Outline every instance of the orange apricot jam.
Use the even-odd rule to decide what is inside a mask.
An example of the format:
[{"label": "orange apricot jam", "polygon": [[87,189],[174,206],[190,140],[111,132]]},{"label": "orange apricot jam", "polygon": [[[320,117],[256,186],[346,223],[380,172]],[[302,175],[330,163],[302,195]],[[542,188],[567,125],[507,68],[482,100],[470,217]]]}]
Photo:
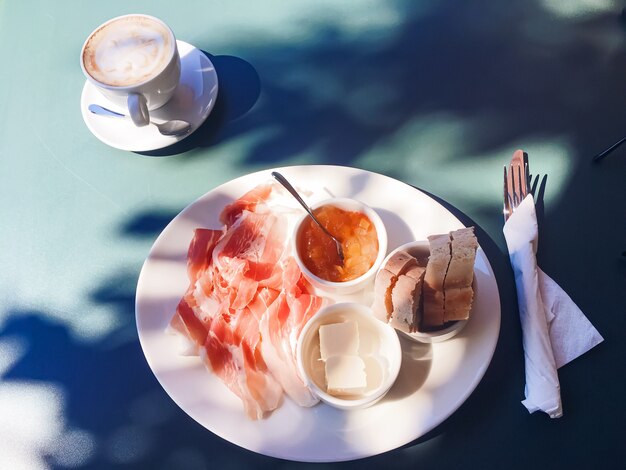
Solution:
[{"label": "orange apricot jam", "polygon": [[347,211],[332,205],[324,205],[312,211],[320,222],[331,234],[341,242],[345,260],[342,263],[337,252],[335,243],[319,228],[311,218],[307,217],[304,221],[297,235],[297,245],[300,256],[305,266],[315,275],[325,280],[333,282],[345,282],[359,277],[367,272],[373,265],[377,257],[379,248],[376,228],[369,218],[363,213],[354,211]]}]

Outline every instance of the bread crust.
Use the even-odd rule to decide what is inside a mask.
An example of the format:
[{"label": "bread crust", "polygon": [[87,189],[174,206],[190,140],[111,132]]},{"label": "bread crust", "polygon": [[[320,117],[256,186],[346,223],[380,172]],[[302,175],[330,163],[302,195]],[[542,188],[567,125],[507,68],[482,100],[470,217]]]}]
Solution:
[{"label": "bread crust", "polygon": [[379,270],[375,278],[374,293],[374,299],[373,308],[375,316],[382,321],[388,322],[393,311],[392,298],[392,290],[397,279],[395,275],[384,268]]},{"label": "bread crust", "polygon": [[376,276],[373,309],[376,317],[386,322],[391,320],[394,308],[392,294],[399,277],[408,271],[418,267],[417,260],[405,251],[399,251],[393,254],[385,265],[379,270]]},{"label": "bread crust", "polygon": [[422,292],[423,300],[423,310],[422,321],[419,327],[419,330],[425,330],[443,325],[445,300],[443,291],[433,290],[424,283]]},{"label": "bread crust", "polygon": [[426,267],[417,265],[412,267],[406,272],[406,276],[412,277],[412,278],[421,282],[423,282],[423,280],[425,273]]},{"label": "bread crust", "polygon": [[377,273],[373,309],[378,318],[405,332],[426,331],[442,326],[447,322],[469,319],[474,295],[473,285],[475,260],[478,243],[474,233],[474,227],[468,227],[445,234],[432,235],[428,237],[430,253],[425,267],[407,251],[398,251],[391,257],[383,268]]},{"label": "bread crust", "polygon": [[472,286],[468,287],[445,289],[445,301],[444,322],[460,320],[467,320],[469,317],[473,299],[474,292]]},{"label": "bread crust", "polygon": [[445,278],[451,258],[451,243],[449,234],[443,234],[439,235],[433,235],[428,237],[430,248],[430,254],[425,274],[424,283],[430,288],[436,291],[443,291]]},{"label": "bread crust", "polygon": [[423,275],[426,269],[416,266],[403,275],[399,276],[392,292],[393,311],[390,320],[390,324],[395,328],[407,332],[412,332],[416,330],[421,318],[420,299],[421,301]]},{"label": "bread crust", "polygon": [[450,233],[451,241],[451,259],[445,279],[444,289],[470,287],[473,280],[473,270],[476,252],[478,246],[473,227],[463,228]]},{"label": "bread crust", "polygon": [[426,329],[443,325],[445,302],[444,287],[445,279],[451,257],[451,245],[449,233],[429,236],[430,254],[424,277],[423,286],[423,315],[421,327]]},{"label": "bread crust", "polygon": [[392,255],[383,268],[392,273],[397,277],[402,275],[406,273],[409,269],[417,265],[417,260],[411,255],[405,251],[399,251]]}]

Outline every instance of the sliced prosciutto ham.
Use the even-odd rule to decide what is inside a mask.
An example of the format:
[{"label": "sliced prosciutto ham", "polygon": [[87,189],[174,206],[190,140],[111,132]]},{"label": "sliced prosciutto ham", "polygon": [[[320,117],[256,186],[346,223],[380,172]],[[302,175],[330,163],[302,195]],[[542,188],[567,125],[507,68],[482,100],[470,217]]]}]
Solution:
[{"label": "sliced prosciutto ham", "polygon": [[188,251],[188,267],[189,287],[180,301],[170,324],[171,329],[180,334],[192,345],[189,352],[199,355],[207,367],[242,401],[246,414],[252,419],[261,419],[281,404],[284,392],[300,406],[313,406],[318,400],[304,384],[296,369],[295,350],[297,339],[304,324],[322,305],[323,300],[312,293],[312,288],[304,278],[289,251],[288,234],[288,215],[283,211],[273,211],[270,202],[275,185],[259,185],[225,208],[219,218],[225,225],[224,230],[196,229]]},{"label": "sliced prosciutto ham", "polygon": [[224,232],[220,230],[198,228],[194,232],[194,236],[190,243],[187,256],[187,271],[190,282],[190,287],[178,304],[176,312],[169,326],[176,332],[180,333],[183,337],[188,339],[188,344],[183,353],[190,355],[198,355],[200,346],[205,343],[210,324],[208,316],[202,314],[194,295],[194,285],[207,269],[210,262],[212,253],[214,248]]},{"label": "sliced prosciutto ham", "polygon": [[205,272],[210,262],[213,250],[218,242],[222,237],[224,233],[222,230],[216,230],[201,228],[197,228],[194,232],[194,236],[190,244],[188,251],[188,276],[191,282],[195,282],[202,273]]},{"label": "sliced prosciutto ham", "polygon": [[262,351],[268,367],[271,372],[277,379],[289,397],[299,405],[309,407],[314,405],[318,402],[317,398],[304,383],[297,370],[297,362],[295,353],[297,340],[304,325],[322,305],[323,299],[319,297],[309,293],[310,287],[302,275],[294,259],[289,258],[285,267],[283,279],[284,284],[277,299],[267,309],[260,322],[260,331],[263,338]]},{"label": "sliced prosciutto ham", "polygon": [[234,202],[226,206],[222,211],[219,217],[220,221],[227,227],[230,227],[239,217],[244,210],[247,210],[253,212],[257,212],[257,206],[262,205],[269,199],[274,186],[270,184],[265,184],[257,186],[242,196]]},{"label": "sliced prosciutto ham", "polygon": [[247,305],[252,299],[258,288],[259,282],[266,280],[272,276],[275,267],[282,256],[286,246],[287,226],[285,219],[272,213],[260,214],[244,210],[219,242],[213,252],[212,258],[213,264],[220,273],[222,280],[221,286],[228,291],[228,295],[234,296],[231,307],[236,309]]},{"label": "sliced prosciutto ham", "polygon": [[258,348],[260,340],[258,325],[254,329],[253,316],[242,313],[236,317],[233,323],[228,322],[223,316],[219,315],[213,321],[201,356],[208,368],[212,371],[242,400],[246,414],[252,419],[262,419],[266,413],[275,409],[279,406],[282,398],[282,388],[268,370]]}]

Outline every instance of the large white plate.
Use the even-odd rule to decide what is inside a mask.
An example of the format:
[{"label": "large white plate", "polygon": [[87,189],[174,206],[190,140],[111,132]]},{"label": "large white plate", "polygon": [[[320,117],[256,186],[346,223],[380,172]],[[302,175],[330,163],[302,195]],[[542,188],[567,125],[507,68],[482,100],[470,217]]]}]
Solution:
[{"label": "large white plate", "polygon": [[[219,227],[218,216],[224,206],[261,182],[269,181],[271,169],[241,177],[215,188],[188,206],[168,225],[157,239],[142,269],[138,282],[136,300],[136,318],[140,342],[149,365],[166,392],[190,416],[209,430],[234,444],[265,455],[300,461],[338,461],[367,457],[399,447],[421,436],[445,420],[468,398],[483,376],[491,360],[499,334],[500,320],[500,304],[497,284],[491,267],[483,251],[478,249],[475,267],[475,301],[471,320],[459,335],[445,343],[421,344],[403,339],[403,363],[398,381],[382,401],[370,408],[356,411],[342,411],[320,404],[312,408],[301,408],[288,400],[266,420],[251,421],[244,414],[240,400],[206,369],[198,357],[180,357],[178,339],[164,332],[187,285],[186,268],[186,252],[195,227]],[[278,169],[295,185],[317,191],[322,190],[334,196],[357,198],[374,208],[382,217],[389,234],[389,251],[408,241],[425,239],[427,235],[461,228],[463,224],[441,205],[417,189],[389,177],[353,168],[330,166],[296,166]]]}]

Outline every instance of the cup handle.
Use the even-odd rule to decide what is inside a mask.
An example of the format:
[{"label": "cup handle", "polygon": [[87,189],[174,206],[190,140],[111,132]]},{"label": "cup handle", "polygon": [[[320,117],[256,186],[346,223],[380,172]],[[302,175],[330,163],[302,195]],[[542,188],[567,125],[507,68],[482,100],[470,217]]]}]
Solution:
[{"label": "cup handle", "polygon": [[150,123],[150,118],[148,110],[146,98],[141,94],[136,93],[132,93],[128,95],[127,103],[129,111],[130,116],[135,125],[139,127],[145,126]]}]

